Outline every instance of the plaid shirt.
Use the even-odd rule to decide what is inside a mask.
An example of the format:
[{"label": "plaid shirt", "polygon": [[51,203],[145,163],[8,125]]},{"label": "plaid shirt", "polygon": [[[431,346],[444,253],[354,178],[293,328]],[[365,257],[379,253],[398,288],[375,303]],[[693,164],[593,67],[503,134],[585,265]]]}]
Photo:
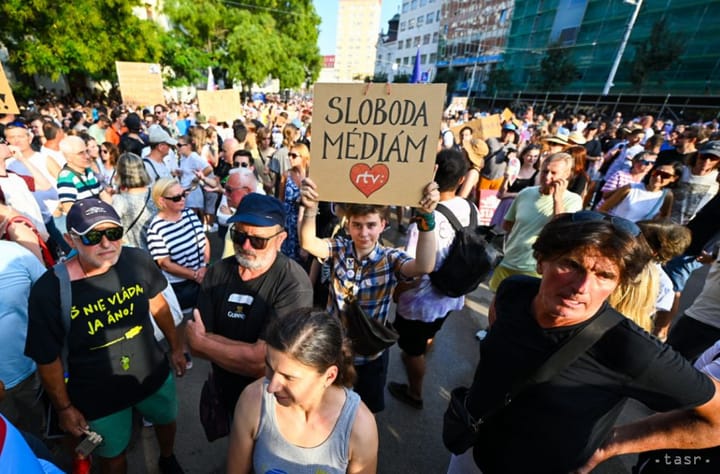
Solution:
[{"label": "plaid shirt", "polygon": [[[357,298],[360,305],[369,317],[385,321],[388,315],[392,292],[398,280],[396,275],[404,263],[413,259],[404,252],[397,249],[384,247],[378,244],[363,260],[359,261],[354,255],[354,247],[351,239],[339,237],[327,241],[330,253],[332,274],[327,312],[337,315],[345,308],[346,287],[350,289]],[[356,357],[354,362],[358,365],[373,359],[373,357],[367,358]]]}]

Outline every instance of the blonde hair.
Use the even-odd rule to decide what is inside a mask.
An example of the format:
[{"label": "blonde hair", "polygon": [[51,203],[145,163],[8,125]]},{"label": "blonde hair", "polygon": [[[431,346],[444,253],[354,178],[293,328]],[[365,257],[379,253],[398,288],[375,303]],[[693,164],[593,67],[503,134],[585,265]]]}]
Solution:
[{"label": "blonde hair", "polygon": [[619,284],[608,299],[609,304],[625,316],[650,333],[652,326],[652,317],[656,310],[656,303],[659,291],[659,283],[660,279],[659,270],[656,264],[650,262],[643,269],[639,276],[632,281],[626,284]]},{"label": "blonde hair", "polygon": [[157,180],[152,187],[151,195],[154,202],[158,209],[164,209],[165,207],[161,200],[166,191],[171,187],[175,185],[180,185],[179,181],[176,178],[166,177]]}]

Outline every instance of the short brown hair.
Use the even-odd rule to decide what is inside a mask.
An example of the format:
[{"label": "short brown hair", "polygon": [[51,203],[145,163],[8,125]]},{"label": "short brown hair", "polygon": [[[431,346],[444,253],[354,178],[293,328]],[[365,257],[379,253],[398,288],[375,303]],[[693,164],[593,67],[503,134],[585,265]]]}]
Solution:
[{"label": "short brown hair", "polygon": [[664,263],[679,255],[683,254],[690,244],[692,236],[691,232],[687,227],[674,223],[669,220],[646,220],[637,222],[648,244],[655,253],[655,259],[662,263]]},{"label": "short brown hair", "polygon": [[345,215],[348,220],[352,217],[359,217],[371,214],[379,214],[381,218],[388,222],[389,218],[389,207],[387,206],[363,204],[348,204],[345,206]]},{"label": "short brown hair", "polygon": [[596,251],[617,265],[620,271],[620,284],[628,284],[634,281],[651,258],[651,251],[646,241],[641,234],[633,235],[625,229],[613,224],[612,218],[593,220],[574,221],[572,213],[564,213],[549,222],[542,230],[533,246],[534,256],[538,262],[542,260],[555,260],[561,257],[578,252]]}]

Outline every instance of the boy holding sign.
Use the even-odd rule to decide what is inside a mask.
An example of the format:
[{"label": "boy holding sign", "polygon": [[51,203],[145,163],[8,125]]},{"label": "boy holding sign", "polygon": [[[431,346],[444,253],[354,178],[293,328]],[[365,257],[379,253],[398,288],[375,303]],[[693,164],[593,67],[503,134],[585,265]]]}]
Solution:
[{"label": "boy holding sign", "polygon": [[[317,185],[309,178],[304,178],[301,190],[302,204],[305,208],[300,231],[300,242],[303,249],[321,259],[331,258],[332,274],[327,312],[338,316],[346,310],[345,297],[349,294],[355,297],[368,317],[384,323],[387,319],[391,296],[399,278],[413,278],[434,271],[436,244],[433,230],[435,225],[433,212],[439,200],[438,184],[431,182],[425,187],[423,196],[419,203],[418,226],[421,231],[418,240],[416,258],[412,258],[403,251],[382,246],[378,241],[387,224],[387,207],[363,204],[349,204],[346,209],[348,238],[322,239],[316,236],[315,218],[317,214],[319,195]],[[388,351],[382,351],[370,356],[355,356],[355,367],[358,377],[354,389],[373,413],[384,410],[384,392],[388,363]]]}]

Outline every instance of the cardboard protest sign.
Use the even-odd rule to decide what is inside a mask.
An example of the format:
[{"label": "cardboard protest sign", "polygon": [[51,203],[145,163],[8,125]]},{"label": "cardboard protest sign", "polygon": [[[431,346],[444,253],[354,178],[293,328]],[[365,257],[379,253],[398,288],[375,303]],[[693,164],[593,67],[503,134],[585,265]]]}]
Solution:
[{"label": "cardboard protest sign", "polygon": [[460,142],[460,131],[464,128],[468,126],[473,129],[473,138],[482,139],[486,139],[492,137],[501,137],[501,121],[500,116],[498,114],[477,118],[465,123],[451,127],[450,129],[453,133],[457,142]]},{"label": "cardboard protest sign", "polygon": [[7,114],[18,114],[20,113],[6,75],[2,65],[0,65],[0,113]]},{"label": "cardboard protest sign", "polygon": [[478,224],[484,226],[490,225],[494,214],[501,200],[497,196],[499,190],[490,190],[482,189],[480,193],[478,209],[479,210],[478,219]]},{"label": "cardboard protest sign", "polygon": [[220,122],[224,121],[230,124],[243,113],[239,90],[226,89],[225,90],[207,91],[197,90],[199,110],[206,118],[214,117]]},{"label": "cardboard protest sign", "polygon": [[455,113],[465,111],[467,108],[468,96],[457,96],[452,98],[452,100],[450,104],[446,110],[446,113],[454,114]]},{"label": "cardboard protest sign", "polygon": [[123,102],[128,105],[141,106],[152,106],[165,103],[161,70],[161,66],[156,63],[124,62],[116,61],[116,69]]},{"label": "cardboard protest sign", "polygon": [[317,183],[322,200],[340,202],[391,205],[417,206],[425,185],[432,180],[446,84],[400,84],[382,85],[325,83],[315,85],[312,129],[313,145],[311,149],[310,176]]}]

